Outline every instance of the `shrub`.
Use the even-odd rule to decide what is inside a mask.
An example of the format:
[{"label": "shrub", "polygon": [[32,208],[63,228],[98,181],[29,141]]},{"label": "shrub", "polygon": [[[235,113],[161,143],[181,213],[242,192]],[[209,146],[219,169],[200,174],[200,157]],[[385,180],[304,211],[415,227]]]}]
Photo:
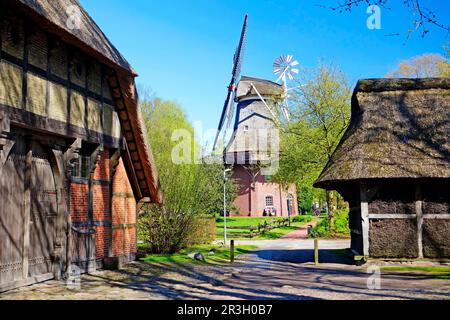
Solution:
[{"label": "shrub", "polygon": [[149,205],[145,207],[138,220],[139,239],[144,242],[152,253],[173,253],[190,245],[195,234],[204,231],[199,231],[200,225],[197,220],[203,217],[205,212],[211,212],[215,204],[211,200],[221,189],[221,181],[220,177],[223,173],[222,167],[214,165],[193,165],[175,165],[171,166],[170,170],[161,170],[160,173],[162,189],[164,193],[164,203],[161,205]]},{"label": "shrub", "polygon": [[197,217],[193,219],[194,225],[192,232],[188,237],[187,241],[189,245],[197,245],[210,244],[215,240],[216,236],[216,219],[213,217]]},{"label": "shrub", "polygon": [[[195,140],[194,128],[188,120],[182,108],[173,102],[158,99],[150,100],[144,98],[141,103],[145,122],[148,131],[151,135],[149,137],[159,175],[161,187],[164,197],[164,203],[160,205],[153,204],[144,206],[141,211],[138,221],[138,236],[148,250],[153,253],[174,253],[190,245],[195,235],[211,229],[205,225],[205,230],[198,230],[202,228],[197,219],[221,210],[223,198],[223,164],[207,164],[203,161],[193,161],[196,155],[201,153],[201,147]],[[229,202],[233,197],[233,183],[230,179],[227,189]],[[173,139],[173,132],[181,132],[185,134],[178,139]],[[183,156],[184,161],[174,161],[174,156]]]},{"label": "shrub", "polygon": [[333,225],[330,232],[329,229],[329,224],[328,217],[323,218],[316,227],[311,230],[310,237],[313,238],[348,238],[350,235],[350,231],[348,221],[348,209],[344,209],[340,210],[337,210],[334,215]]},{"label": "shrub", "polygon": [[148,252],[155,253],[174,253],[188,245],[188,238],[192,231],[193,225],[193,220],[192,215],[180,214],[163,206],[157,205],[150,205],[138,219],[139,240],[143,241]]},{"label": "shrub", "polygon": [[311,217],[313,216],[307,215],[299,215],[292,218],[293,223],[294,222],[305,223],[311,222],[313,218]]}]

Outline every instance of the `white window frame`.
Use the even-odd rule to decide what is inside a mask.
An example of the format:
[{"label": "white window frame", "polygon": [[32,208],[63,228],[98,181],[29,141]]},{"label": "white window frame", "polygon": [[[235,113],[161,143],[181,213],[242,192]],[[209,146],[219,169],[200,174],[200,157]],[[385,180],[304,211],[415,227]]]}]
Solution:
[{"label": "white window frame", "polygon": [[[274,197],[270,195],[269,195],[265,197],[265,201],[266,207],[274,207]],[[270,202],[271,204],[268,203]]]}]

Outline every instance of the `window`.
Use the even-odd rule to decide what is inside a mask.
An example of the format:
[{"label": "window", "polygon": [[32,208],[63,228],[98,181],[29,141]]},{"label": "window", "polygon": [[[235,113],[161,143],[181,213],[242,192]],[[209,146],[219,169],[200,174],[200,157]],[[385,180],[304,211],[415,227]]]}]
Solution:
[{"label": "window", "polygon": [[72,174],[72,178],[89,178],[90,172],[90,158],[91,157],[87,156],[80,155],[78,159],[74,162],[73,167]]},{"label": "window", "polygon": [[265,200],[266,202],[266,207],[273,207],[274,203],[273,201],[273,197],[271,196],[266,196]]},{"label": "window", "polygon": [[249,130],[249,126],[247,125],[245,126],[244,127],[244,132],[248,132]]}]

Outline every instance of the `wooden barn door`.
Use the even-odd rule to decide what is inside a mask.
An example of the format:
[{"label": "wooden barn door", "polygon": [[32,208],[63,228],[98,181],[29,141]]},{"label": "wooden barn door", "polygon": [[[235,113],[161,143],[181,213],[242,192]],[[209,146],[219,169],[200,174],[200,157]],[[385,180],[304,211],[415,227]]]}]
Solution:
[{"label": "wooden barn door", "polygon": [[24,239],[24,232],[25,230],[23,205],[24,207],[24,187],[26,150],[26,146],[23,139],[18,138],[15,143],[4,164],[0,169],[0,267],[0,285],[14,282],[22,280],[24,275],[24,263],[23,259]]},{"label": "wooden barn door", "polygon": [[32,158],[31,167],[27,170],[31,170],[30,185],[31,204],[30,207],[29,247],[28,254],[29,267],[28,268],[30,277],[36,276],[52,272],[52,252],[54,248],[54,243],[56,235],[56,227],[58,215],[58,197],[56,184],[51,162],[52,159],[50,155],[38,141],[32,141],[31,146]]},{"label": "wooden barn door", "polygon": [[58,196],[53,169],[52,156],[38,141],[32,140],[31,136],[24,136],[17,134],[15,138],[15,143],[4,164],[0,169],[0,289],[22,285],[44,280],[51,278],[53,273],[52,258],[55,241],[58,212]]}]

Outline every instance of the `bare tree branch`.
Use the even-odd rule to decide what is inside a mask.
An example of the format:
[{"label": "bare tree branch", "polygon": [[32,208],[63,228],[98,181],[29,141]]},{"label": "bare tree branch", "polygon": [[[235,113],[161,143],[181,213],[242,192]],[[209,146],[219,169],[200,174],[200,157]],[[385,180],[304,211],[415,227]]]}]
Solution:
[{"label": "bare tree branch", "polygon": [[[439,21],[434,11],[433,11],[426,7],[424,7],[420,0],[403,0],[403,4],[405,8],[410,10],[412,15],[414,28],[407,31],[408,33],[407,38],[413,32],[420,29],[422,33],[422,37],[425,37],[430,31],[428,27],[431,25],[450,33],[450,26]],[[337,5],[331,6],[319,5],[320,7],[336,11],[340,13],[353,11],[351,10],[361,5],[377,5],[389,9],[388,4],[390,0],[344,0],[343,2],[339,1]],[[390,34],[386,36],[395,36],[399,34]]]}]

